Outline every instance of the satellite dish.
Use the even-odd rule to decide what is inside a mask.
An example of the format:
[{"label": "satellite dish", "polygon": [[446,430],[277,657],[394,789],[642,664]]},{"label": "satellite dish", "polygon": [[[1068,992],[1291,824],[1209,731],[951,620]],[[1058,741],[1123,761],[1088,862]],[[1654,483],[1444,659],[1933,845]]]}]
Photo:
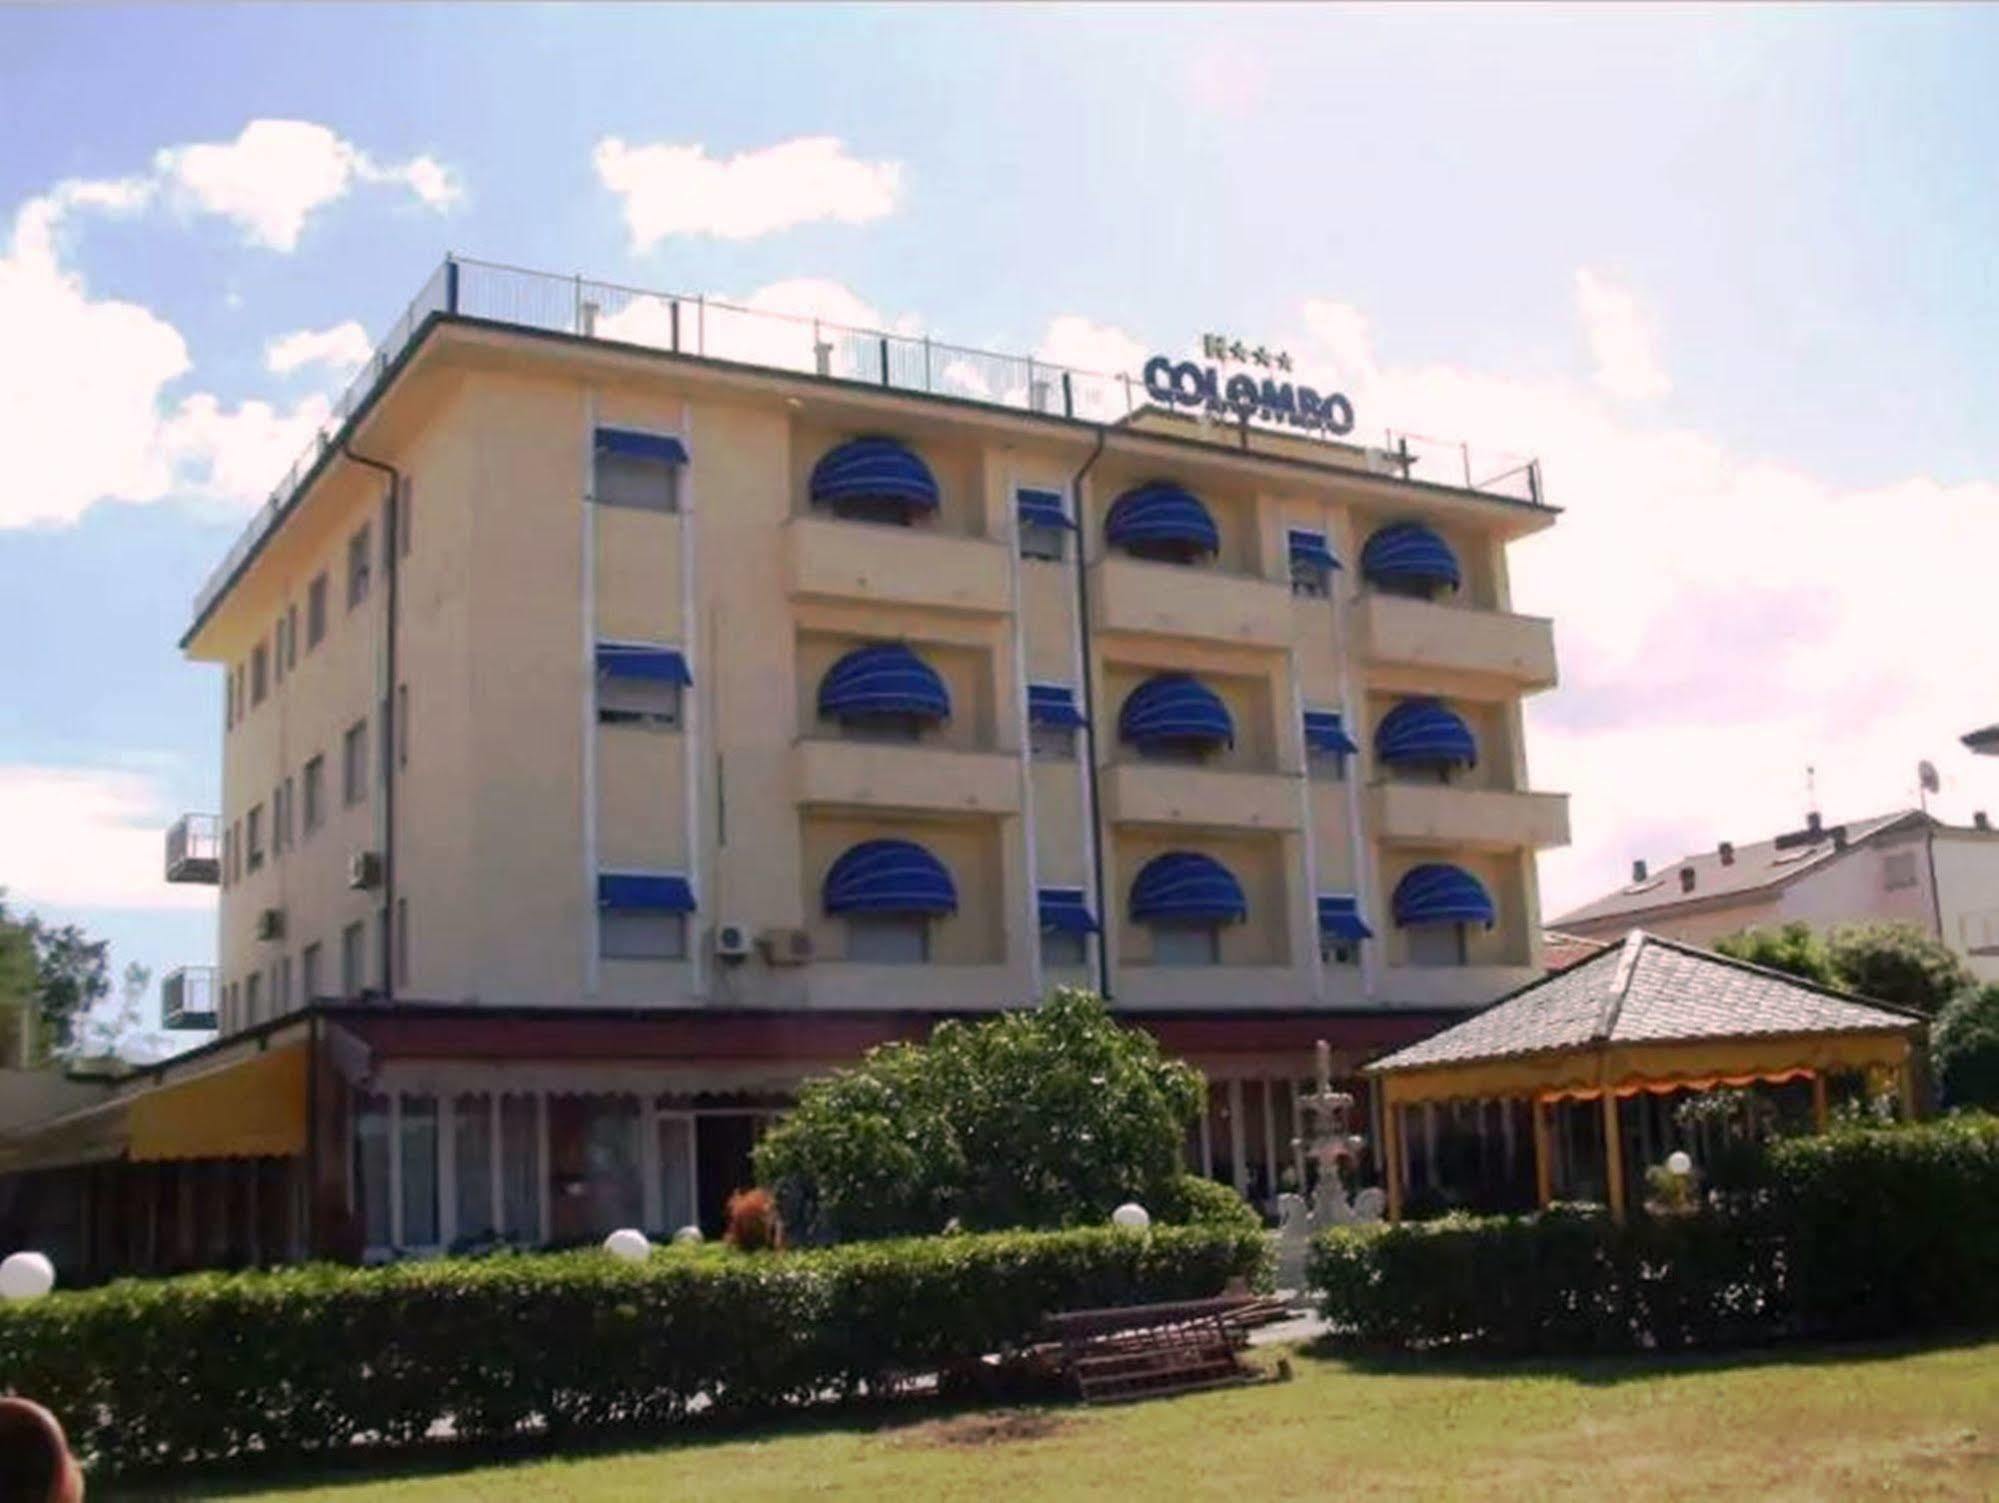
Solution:
[{"label": "satellite dish", "polygon": [[1919,784],[1928,793],[1939,793],[1941,785],[1938,770],[1930,760],[1919,760],[1918,769]]}]

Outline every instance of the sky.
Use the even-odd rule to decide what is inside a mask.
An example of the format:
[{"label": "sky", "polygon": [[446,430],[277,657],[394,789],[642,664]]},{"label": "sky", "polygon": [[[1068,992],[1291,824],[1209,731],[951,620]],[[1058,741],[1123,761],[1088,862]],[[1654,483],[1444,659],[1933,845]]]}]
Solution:
[{"label": "sky", "polygon": [[1540,458],[1559,526],[1511,550],[1515,609],[1555,619],[1563,684],[1528,703],[1531,784],[1572,795],[1573,844],[1540,858],[1547,916],[1616,886],[1632,861],[1766,836],[1801,820],[1810,783],[1829,821],[1913,805],[1919,758],[1942,770],[1941,814],[1999,806],[1999,765],[1965,753],[1958,735],[1999,718],[1999,690],[1985,636],[1999,546],[1999,280],[1990,164],[1999,148],[1999,11],[1981,7],[1231,8],[284,7],[0,8],[0,637],[12,645],[11,691],[0,699],[0,879],[12,904],[85,925],[155,972],[214,958],[213,893],[162,883],[160,830],[179,811],[217,806],[222,678],[176,653],[194,591],[308,440],[362,359],[447,252],[652,288],[732,296],[1100,369],[1222,329],[1286,348],[1354,400],[1361,435],[1393,427]]}]

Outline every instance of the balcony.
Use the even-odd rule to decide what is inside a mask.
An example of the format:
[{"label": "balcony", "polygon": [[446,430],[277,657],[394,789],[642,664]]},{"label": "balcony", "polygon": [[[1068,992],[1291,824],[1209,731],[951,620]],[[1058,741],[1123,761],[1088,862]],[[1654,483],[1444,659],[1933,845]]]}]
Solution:
[{"label": "balcony", "polygon": [[220,876],[220,821],[218,816],[207,814],[186,814],[168,828],[165,839],[165,879],[168,883],[216,885]]},{"label": "balcony", "polygon": [[176,969],[166,974],[161,983],[162,1026],[168,1030],[211,1031],[218,1027],[217,1005],[218,989],[217,968],[212,966],[190,966]]},{"label": "balcony", "polygon": [[1557,679],[1552,623],[1548,620],[1367,592],[1357,602],[1358,639],[1370,662],[1484,675],[1505,680],[1524,691],[1552,687]]},{"label": "balcony", "polygon": [[1301,827],[1301,813],[1297,779],[1275,773],[1225,770],[1170,763],[1122,762],[1107,766],[1102,785],[1106,815],[1113,823],[1179,826],[1223,830],[1290,831]]},{"label": "balcony", "polygon": [[785,524],[783,545],[789,592],[792,596],[924,607],[983,614],[1004,614],[1009,608],[1008,554],[1005,545],[986,539],[931,531],[817,517],[794,517]]},{"label": "balcony", "polygon": [[947,814],[993,816],[1017,813],[1021,805],[1020,760],[1013,754],[872,741],[810,738],[793,744],[793,775],[798,803],[808,806],[866,807]]},{"label": "balcony", "polygon": [[1377,838],[1398,843],[1492,850],[1545,849],[1569,844],[1568,798],[1566,794],[1496,790],[1385,781],[1369,789],[1371,824]]},{"label": "balcony", "polygon": [[1282,647],[1292,639],[1292,616],[1290,587],[1257,577],[1231,574],[1208,568],[1155,563],[1112,554],[1092,565],[1091,589],[1097,630],[1162,635],[1235,645]]}]

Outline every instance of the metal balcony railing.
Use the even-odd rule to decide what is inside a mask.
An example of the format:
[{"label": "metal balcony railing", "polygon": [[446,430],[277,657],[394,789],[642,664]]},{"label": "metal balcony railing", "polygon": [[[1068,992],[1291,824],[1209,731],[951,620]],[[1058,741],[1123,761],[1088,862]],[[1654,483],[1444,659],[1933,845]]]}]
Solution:
[{"label": "metal balcony railing", "polygon": [[[869,329],[696,295],[658,292],[451,256],[435,272],[382,339],[303,454],[270,495],[194,599],[195,620],[203,616],[403,353],[433,315],[448,314],[528,329],[593,339],[1095,422],[1124,421],[1152,404],[1138,372],[1099,372],[939,341],[930,336]],[[1356,434],[1339,441],[1365,452],[1371,470],[1538,504],[1541,494],[1538,461],[1390,429],[1379,447]]]},{"label": "metal balcony railing", "polygon": [[213,1031],[218,1025],[217,1001],[219,993],[217,968],[212,966],[185,966],[167,973],[161,984],[162,1026],[168,1030]]},{"label": "metal balcony railing", "polygon": [[167,830],[165,840],[165,880],[170,883],[213,885],[219,881],[221,849],[219,816],[209,814],[185,814]]}]

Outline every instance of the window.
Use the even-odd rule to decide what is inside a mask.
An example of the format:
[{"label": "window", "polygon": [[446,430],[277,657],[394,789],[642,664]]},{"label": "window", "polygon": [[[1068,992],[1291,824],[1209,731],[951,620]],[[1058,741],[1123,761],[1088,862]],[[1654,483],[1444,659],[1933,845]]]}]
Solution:
[{"label": "window", "polygon": [[285,621],[281,614],[275,622],[272,635],[273,648],[272,655],[272,672],[274,685],[282,683],[285,675],[286,666]]},{"label": "window", "polygon": [[225,730],[232,729],[237,720],[237,711],[234,676],[232,672],[225,672]]},{"label": "window", "polygon": [[1053,561],[1063,560],[1066,556],[1067,529],[1063,526],[1040,522],[1031,522],[1023,518],[1019,531],[1019,547],[1022,558]]},{"label": "window", "polygon": [[1072,726],[1032,722],[1029,728],[1030,753],[1034,760],[1072,760],[1076,757],[1077,735],[1076,728]]},{"label": "window", "polygon": [[929,959],[929,923],[925,916],[918,914],[875,913],[849,915],[846,921],[847,939],[846,958],[850,961],[878,964],[922,964]]},{"label": "window", "polygon": [[661,1179],[661,1227],[675,1229],[694,1223],[699,1215],[694,1200],[695,1164],[694,1119],[690,1116],[661,1113],[657,1119],[658,1157]]},{"label": "window", "polygon": [[510,1241],[520,1243],[538,1242],[541,1238],[541,1179],[539,1154],[541,1139],[538,1098],[530,1095],[514,1094],[501,1097],[499,1117],[501,1168],[501,1232]]},{"label": "window", "polygon": [[640,678],[601,673],[598,677],[597,715],[600,725],[638,725],[658,729],[675,729],[681,724],[683,691],[680,684],[665,680]]},{"label": "window", "polygon": [[399,986],[407,985],[409,969],[409,933],[408,900],[404,898],[397,898],[394,919],[393,948],[394,952],[394,975]]},{"label": "window", "polygon": [[678,512],[678,465],[661,457],[623,452],[614,452],[601,447],[596,450],[592,497],[598,504],[664,512]]},{"label": "window", "polygon": [[285,665],[288,670],[295,668],[298,654],[298,617],[296,604],[287,607],[284,619]]},{"label": "window", "polygon": [[1310,559],[1293,557],[1290,562],[1290,578],[1292,593],[1297,596],[1313,598],[1328,598],[1331,593],[1331,570],[1321,563]]},{"label": "window", "polygon": [[1324,749],[1307,746],[1307,776],[1313,780],[1336,782],[1345,781],[1348,753],[1333,749]]},{"label": "window", "polygon": [[1046,928],[1041,931],[1041,957],[1043,965],[1048,968],[1081,967],[1087,963],[1087,951],[1086,936],[1080,932],[1063,929]]},{"label": "window", "polygon": [[843,739],[887,743],[918,743],[931,721],[918,715],[885,713],[859,717],[848,717],[838,721],[838,733]]},{"label": "window", "polygon": [[278,1013],[290,1012],[292,1005],[293,962],[290,955],[281,957],[274,971],[274,994],[273,999],[274,1011]]},{"label": "window", "polygon": [[327,625],[329,587],[327,574],[323,571],[310,582],[307,603],[307,651],[314,649],[324,638]]},{"label": "window", "polygon": [[1183,967],[1212,966],[1220,964],[1221,936],[1219,926],[1202,923],[1181,923],[1177,924],[1156,924],[1151,927],[1153,964],[1161,966]]},{"label": "window", "polygon": [[366,800],[368,792],[368,751],[367,724],[365,717],[348,728],[343,739],[343,801],[345,806],[351,808]]},{"label": "window", "polygon": [[687,922],[685,913],[640,909],[612,910],[599,912],[599,950],[602,957],[608,959],[676,960],[685,958],[687,951]]},{"label": "window", "polygon": [[489,1094],[466,1094],[453,1098],[453,1124],[456,1194],[456,1231],[458,1243],[477,1242],[492,1238],[497,1230],[494,1201],[493,1156],[493,1102]]},{"label": "window", "polygon": [[1222,744],[1206,737],[1191,737],[1169,736],[1153,738],[1137,743],[1138,754],[1143,760],[1183,764],[1199,764],[1207,761],[1223,748]]},{"label": "window", "polygon": [[274,815],[273,848],[290,849],[295,843],[295,786],[292,778],[287,777],[273,795],[277,811]]},{"label": "window", "polygon": [[264,859],[263,836],[263,806],[260,804],[251,808],[247,813],[245,822],[246,836],[246,864],[249,871],[254,872],[260,869]]},{"label": "window", "polygon": [[261,1011],[262,989],[262,977],[260,973],[253,972],[244,983],[244,1023],[246,1027],[257,1022]]},{"label": "window", "polygon": [[1407,929],[1409,962],[1412,966],[1438,967],[1461,966],[1467,962],[1467,943],[1465,926],[1460,923],[1445,924],[1418,924]]},{"label": "window", "polygon": [[1915,887],[1918,883],[1915,852],[1897,852],[1886,855],[1881,863],[1885,890],[1892,891]]},{"label": "window", "polygon": [[1359,959],[1359,945],[1357,941],[1321,931],[1320,939],[1320,952],[1322,961],[1329,965],[1349,966],[1357,964]]},{"label": "window", "polygon": [[317,942],[303,947],[300,956],[301,1001],[310,1004],[321,992],[321,947]]},{"label": "window", "polygon": [[395,752],[395,764],[399,769],[407,767],[409,743],[409,695],[407,685],[403,684],[397,688],[394,712]]},{"label": "window", "polygon": [[384,1250],[393,1245],[394,1235],[391,1220],[390,1181],[390,1099],[382,1095],[363,1095],[356,1101],[354,1135],[354,1168],[355,1198],[360,1214],[365,1246]]},{"label": "window", "polygon": [[234,856],[234,832],[229,828],[225,827],[222,833],[222,848],[220,868],[220,885],[227,888],[234,880],[233,866]]},{"label": "window", "polygon": [[359,996],[363,986],[364,946],[364,925],[357,921],[343,928],[341,939],[341,996],[348,998]]},{"label": "window", "polygon": [[347,565],[347,607],[351,611],[366,601],[370,591],[372,564],[371,525],[365,524],[349,539]]},{"label": "window", "polygon": [[1458,764],[1448,761],[1399,760],[1387,764],[1385,770],[1390,779],[1401,783],[1426,785],[1451,783]]},{"label": "window", "polygon": [[232,823],[231,876],[232,881],[239,881],[243,873],[244,838],[241,819]]},{"label": "window", "polygon": [[439,1128],[437,1099],[429,1095],[403,1095],[399,1101],[398,1128],[398,1151],[400,1160],[401,1222],[399,1245],[410,1247],[434,1247],[439,1242],[438,1169]]},{"label": "window", "polygon": [[302,826],[304,834],[308,836],[323,824],[325,812],[324,781],[324,755],[316,755],[306,762],[303,769],[303,795]]},{"label": "window", "polygon": [[238,663],[234,670],[234,691],[236,706],[236,717],[239,723],[248,715],[248,703],[246,677],[246,664]]}]

